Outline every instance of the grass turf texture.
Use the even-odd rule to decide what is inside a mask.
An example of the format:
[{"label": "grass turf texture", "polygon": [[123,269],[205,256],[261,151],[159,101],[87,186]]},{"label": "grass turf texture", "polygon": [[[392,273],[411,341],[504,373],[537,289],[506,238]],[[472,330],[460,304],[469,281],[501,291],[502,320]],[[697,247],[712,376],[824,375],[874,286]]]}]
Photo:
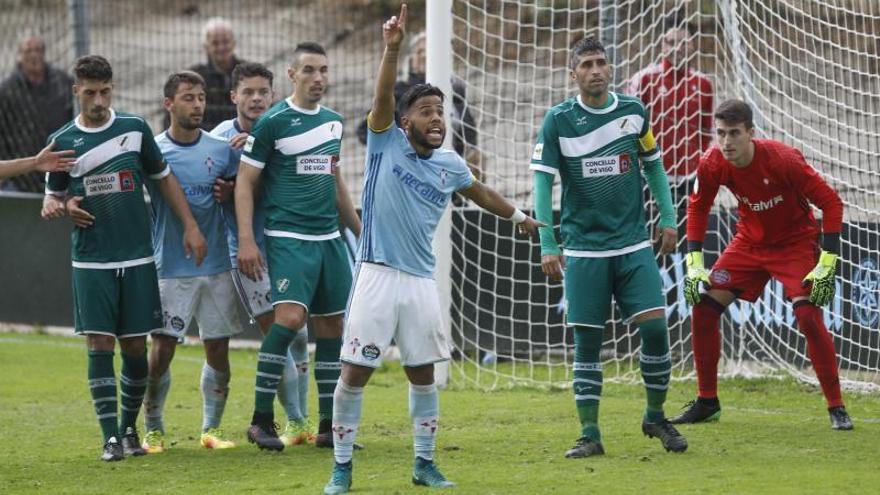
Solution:
[{"label": "grass turf texture", "polygon": [[[606,457],[580,460],[564,459],[563,454],[579,434],[571,391],[543,391],[521,388],[489,393],[456,387],[441,393],[442,426],[436,458],[444,473],[460,485],[453,493],[509,494],[560,493],[834,493],[880,486],[880,473],[876,468],[880,431],[880,396],[846,394],[848,408],[855,422],[855,432],[832,432],[820,393],[816,388],[781,380],[721,381],[723,413],[720,423],[681,427],[691,445],[685,454],[664,453],[658,441],[643,437],[639,428],[643,406],[643,388],[634,385],[606,384],[600,414]],[[200,347],[180,347],[172,365],[173,383],[166,406],[165,420],[171,445],[167,453],[111,463],[99,462],[100,434],[86,386],[86,353],[83,339],[0,333],[0,459],[0,493],[320,493],[331,472],[332,451],[297,445],[279,454],[258,451],[243,438],[251,413],[256,356],[254,351],[232,351],[232,390],[222,426],[240,447],[225,451],[207,451],[198,446],[201,406],[198,381],[203,355]],[[368,448],[355,452],[354,493],[384,494],[426,492],[409,484],[412,465],[411,428],[407,412],[407,390],[400,366],[392,365],[376,372],[365,393],[364,419],[359,438]],[[673,383],[667,410],[670,416],[693,395],[694,383]],[[310,390],[311,416],[315,418],[316,391]],[[284,417],[276,405],[277,418]]]}]

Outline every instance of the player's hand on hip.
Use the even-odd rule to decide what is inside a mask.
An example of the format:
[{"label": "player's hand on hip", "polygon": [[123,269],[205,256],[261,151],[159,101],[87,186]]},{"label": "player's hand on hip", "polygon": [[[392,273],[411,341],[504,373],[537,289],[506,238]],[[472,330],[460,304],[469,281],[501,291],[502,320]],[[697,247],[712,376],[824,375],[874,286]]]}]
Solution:
[{"label": "player's hand on hip", "polygon": [[383,24],[383,39],[387,47],[398,49],[405,35],[405,31],[407,14],[407,6],[404,2],[401,6],[400,12],[398,16],[393,16]]},{"label": "player's hand on hip", "polygon": [[95,217],[85,210],[80,206],[84,198],[81,196],[74,196],[67,200],[66,209],[71,219],[76,226],[82,228],[90,228],[94,223]]},{"label": "player's hand on hip", "polygon": [[66,208],[63,199],[51,194],[46,194],[43,199],[41,213],[41,217],[45,220],[64,217],[66,214]]},{"label": "player's hand on hip", "polygon": [[249,135],[247,132],[242,132],[230,138],[229,138],[228,142],[230,147],[237,150],[243,148],[246,142]]},{"label": "player's hand on hip", "polygon": [[827,251],[822,251],[818,263],[806,276],[803,280],[803,287],[812,284],[809,301],[817,306],[822,306],[826,305],[832,301],[834,297],[836,289],[835,278],[838,261],[838,255]]},{"label": "player's hand on hip", "polygon": [[538,235],[538,229],[545,226],[545,224],[534,219],[530,217],[526,217],[526,219],[519,223],[516,227],[517,233],[521,235],[527,235],[536,239]]},{"label": "player's hand on hip", "polygon": [[661,228],[663,229],[658,228],[655,232],[655,242],[660,242],[660,255],[667,255],[673,252],[677,246],[678,234],[676,229],[668,227]]},{"label": "player's hand on hip", "polygon": [[197,226],[193,226],[193,227],[185,229],[183,241],[185,254],[188,259],[195,255],[195,265],[200,267],[207,253],[207,243],[201,232]]},{"label": "player's hand on hip", "polygon": [[234,191],[235,181],[233,180],[226,180],[219,178],[217,178],[214,185],[213,192],[214,199],[219,203],[226,203],[232,199]]},{"label": "player's hand on hip", "polygon": [[557,282],[562,280],[564,276],[565,262],[563,255],[554,255],[542,255],[541,262],[543,272],[552,280]]},{"label": "player's hand on hip", "polygon": [[255,243],[252,241],[250,242],[240,242],[237,257],[239,271],[248,278],[255,281],[261,281],[263,277],[263,273],[265,269],[265,264],[261,254]]},{"label": "player's hand on hip", "polygon": [[701,298],[700,293],[702,284],[710,286],[709,272],[704,266],[703,255],[702,251],[690,251],[686,257],[686,264],[687,270],[685,280],[684,295],[688,304],[693,305],[698,304]]},{"label": "player's hand on hip", "polygon": [[40,172],[65,172],[70,170],[75,163],[74,150],[53,151],[56,142],[52,141],[36,155],[34,169]]}]

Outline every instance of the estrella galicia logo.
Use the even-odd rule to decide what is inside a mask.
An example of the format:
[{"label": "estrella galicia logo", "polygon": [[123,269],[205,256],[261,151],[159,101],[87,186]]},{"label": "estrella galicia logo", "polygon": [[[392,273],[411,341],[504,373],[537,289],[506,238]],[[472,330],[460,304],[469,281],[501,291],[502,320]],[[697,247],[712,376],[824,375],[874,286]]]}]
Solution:
[{"label": "estrella galicia logo", "polygon": [[369,344],[362,348],[362,354],[365,358],[370,360],[374,360],[378,358],[380,354],[380,350],[377,346],[373,344]]},{"label": "estrella galicia logo", "polygon": [[281,279],[279,279],[276,284],[276,289],[277,287],[278,292],[282,293],[286,292],[289,287],[289,279],[285,278]]},{"label": "estrella galicia logo", "polygon": [[184,327],[184,322],[182,318],[178,316],[173,316],[171,319],[171,326],[174,330],[179,331],[183,329]]},{"label": "estrella galicia logo", "polygon": [[853,288],[854,314],[856,321],[860,324],[870,328],[877,328],[880,323],[880,273],[875,259],[867,258],[861,261],[852,281]]}]

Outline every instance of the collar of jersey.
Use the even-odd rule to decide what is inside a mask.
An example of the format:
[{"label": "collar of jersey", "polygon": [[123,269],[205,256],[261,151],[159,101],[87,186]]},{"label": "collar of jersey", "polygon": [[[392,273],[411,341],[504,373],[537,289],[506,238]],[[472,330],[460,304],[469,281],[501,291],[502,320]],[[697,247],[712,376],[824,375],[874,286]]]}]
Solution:
[{"label": "collar of jersey", "polygon": [[577,95],[577,101],[580,106],[585,110],[591,113],[596,114],[606,114],[611,112],[617,107],[618,103],[618,99],[615,93],[609,91],[609,95],[613,102],[605,108],[597,109],[590,107],[583,102],[580,94]]},{"label": "collar of jersey", "polygon": [[290,108],[298,112],[309,115],[315,115],[319,113],[321,109],[321,105],[318,105],[316,109],[312,110],[305,109],[298,106],[293,102],[292,97],[285,98],[285,100]]},{"label": "collar of jersey", "polygon": [[166,138],[172,143],[177,146],[182,147],[190,147],[194,146],[199,143],[201,138],[204,131],[200,131],[198,136],[196,140],[192,142],[188,143],[181,142],[176,140],[171,137],[169,130],[166,130],[164,133]]},{"label": "collar of jersey", "polygon": [[107,129],[114,123],[116,116],[115,111],[111,108],[109,109],[110,117],[106,123],[100,127],[96,128],[91,128],[81,125],[80,121],[81,115],[77,115],[75,122],[76,127],[80,130],[87,133],[98,133],[103,131]]}]

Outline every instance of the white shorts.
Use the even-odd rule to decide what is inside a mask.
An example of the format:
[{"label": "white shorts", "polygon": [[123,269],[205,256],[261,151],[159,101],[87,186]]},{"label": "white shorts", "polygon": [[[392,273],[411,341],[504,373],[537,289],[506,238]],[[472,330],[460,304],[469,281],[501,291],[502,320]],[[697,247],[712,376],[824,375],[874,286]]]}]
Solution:
[{"label": "white shorts", "polygon": [[375,368],[379,367],[393,339],[399,349],[402,366],[416,367],[450,359],[450,348],[442,327],[439,299],[435,280],[415,276],[387,266],[360,262],[357,269],[348,308],[340,360],[358,365]]},{"label": "white shorts", "polygon": [[264,315],[273,312],[273,307],[271,301],[271,287],[268,273],[263,273],[262,281],[254,281],[240,273],[237,269],[233,269],[232,276],[240,302],[248,316],[253,319]]},{"label": "white shorts", "polygon": [[159,288],[163,309],[164,327],[154,333],[176,337],[181,341],[194,322],[198,325],[199,335],[202,340],[227,338],[242,332],[241,322],[243,318],[231,272],[225,272],[215,275],[195,277],[159,279]]}]

